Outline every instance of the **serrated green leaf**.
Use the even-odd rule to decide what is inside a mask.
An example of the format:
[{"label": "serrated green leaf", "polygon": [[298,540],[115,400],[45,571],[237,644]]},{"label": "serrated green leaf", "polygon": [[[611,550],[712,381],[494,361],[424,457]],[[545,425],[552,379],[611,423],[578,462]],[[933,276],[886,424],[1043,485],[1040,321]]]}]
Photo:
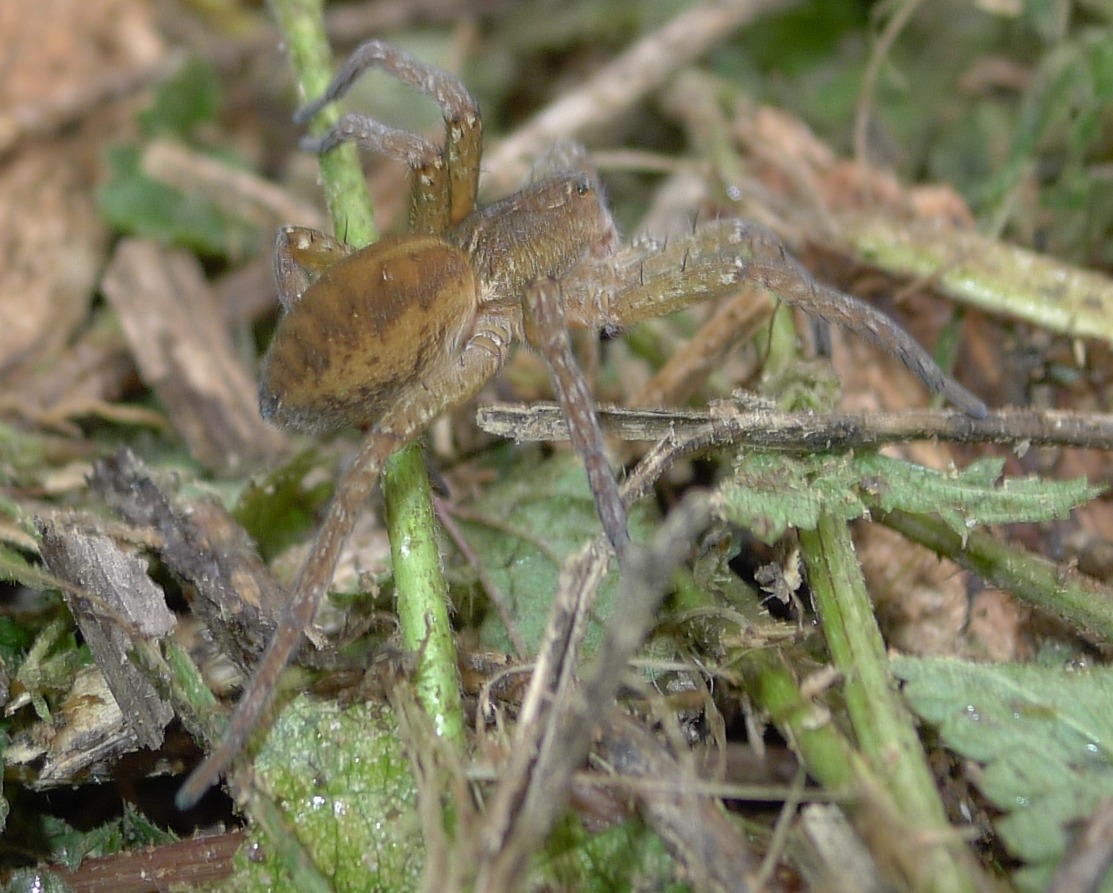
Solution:
[{"label": "serrated green leaf", "polygon": [[[904,694],[913,711],[937,727],[947,746],[966,758],[985,764],[984,773],[974,778],[982,791],[1006,815],[997,821],[998,832],[1012,853],[1030,865],[1016,880],[1030,890],[1041,889],[1065,851],[1071,825],[1088,817],[1101,799],[1113,796],[1113,669],[1101,667],[1085,671],[1010,664],[985,665],[949,660],[928,660],[904,657],[893,660],[893,672],[904,681]],[[1105,893],[1113,892],[1113,874],[1108,874],[1101,889]]]},{"label": "serrated green leaf", "polygon": [[977,525],[1043,521],[1066,517],[1072,509],[1100,495],[1102,488],[1089,486],[1084,479],[1069,481],[1052,481],[1035,478],[1005,478],[996,484],[1005,460],[996,458],[980,459],[961,471],[943,473],[873,453],[866,453],[857,458],[855,464],[866,477],[866,488],[871,491],[866,503],[886,511],[899,510],[916,514],[937,513],[960,538]]},{"label": "serrated green leaf", "polygon": [[52,860],[71,870],[77,869],[84,859],[106,856],[135,847],[153,846],[176,841],[177,836],[154,825],[125,800],[123,815],[88,830],[79,830],[60,818],[48,815],[44,817],[43,831],[49,841]]},{"label": "serrated green leaf", "polygon": [[849,520],[864,516],[872,509],[939,515],[961,538],[977,525],[1039,521],[1065,517],[1072,509],[1098,496],[1103,488],[1089,486],[1086,481],[1048,481],[1035,478],[1006,478],[997,483],[1004,460],[981,459],[962,471],[943,473],[871,452],[855,454],[801,456],[767,453],[750,453],[737,458],[733,477],[720,487],[723,518],[746,527],[766,543],[773,543],[790,527],[813,530],[822,509]]},{"label": "serrated green leaf", "polygon": [[771,545],[789,528],[815,529],[821,512],[826,508],[848,520],[864,516],[866,508],[856,494],[858,477],[851,454],[800,457],[773,453],[751,452],[737,457],[733,476],[719,488],[724,501],[724,519],[743,526],[764,542]]},{"label": "serrated green leaf", "polygon": [[[507,464],[500,467],[498,480],[469,509],[469,518],[457,522],[486,573],[506,603],[511,618],[530,652],[535,652],[546,623],[562,561],[602,531],[582,464],[571,453],[560,453],[541,461],[538,450],[498,451]],[[505,629],[493,610],[480,631],[484,647],[512,651]],[[594,610],[599,618],[607,617],[619,582],[613,568],[601,588]],[[631,536],[636,539],[644,535],[649,510],[640,504],[630,513]],[[588,652],[598,642],[603,629],[593,622],[584,643]],[[489,518],[490,524],[477,519]]]}]

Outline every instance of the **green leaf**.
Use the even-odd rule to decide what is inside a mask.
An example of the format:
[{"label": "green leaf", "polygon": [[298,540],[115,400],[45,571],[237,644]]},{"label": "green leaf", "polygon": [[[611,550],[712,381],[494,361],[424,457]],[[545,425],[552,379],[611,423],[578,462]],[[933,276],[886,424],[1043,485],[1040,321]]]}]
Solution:
[{"label": "green leaf", "polygon": [[[303,695],[285,707],[263,743],[254,762],[255,783],[283,810],[285,823],[336,893],[419,890],[426,848],[417,808],[417,789],[394,715],[388,706],[364,702],[344,708]],[[558,827],[546,850],[534,857],[532,889],[549,888],[591,891],[634,890],[636,878],[660,878],[661,889],[679,892],[685,888],[669,884],[673,863],[658,837],[636,820],[588,833],[576,818],[569,815]],[[266,890],[300,889],[286,872],[281,851],[284,844],[253,831],[251,840],[236,854],[234,876],[219,883],[220,893],[259,893]]]},{"label": "green leaf", "polygon": [[186,135],[199,124],[215,120],[219,112],[221,102],[219,81],[211,66],[199,58],[191,58],[185,62],[172,78],[155,87],[153,101],[150,107],[138,115],[138,122],[143,136],[147,138],[162,134]]},{"label": "green leaf", "polygon": [[679,893],[692,889],[674,878],[678,867],[657,835],[636,818],[589,831],[577,817],[568,815],[555,829],[545,850],[535,857],[531,877],[534,881],[532,889],[576,890],[582,893],[624,893],[628,891],[650,889]]},{"label": "green leaf", "polygon": [[[895,675],[904,681],[904,694],[913,711],[937,727],[945,744],[962,756],[983,764],[985,770],[974,778],[984,794],[1005,816],[997,821],[998,833],[1011,852],[1030,866],[1016,878],[1023,890],[1042,890],[1066,848],[1072,825],[1087,818],[1101,799],[1113,796],[1113,669],[1103,667],[1084,671],[1011,664],[981,665],[949,660],[929,660],[901,657],[892,662]],[[1108,875],[1101,889],[1105,893],[1113,892],[1113,875]]]},{"label": "green leaf", "polygon": [[[95,190],[99,213],[108,223],[122,232],[153,238],[168,244],[181,245],[213,257],[241,258],[258,245],[257,228],[198,194],[180,191],[147,175],[142,168],[142,147],[117,145],[105,150],[105,164],[110,176]],[[156,90],[153,105],[137,117],[144,139],[167,138],[188,142],[199,124],[215,120],[220,108],[219,83],[213,70],[202,61],[194,60],[184,64],[174,77]]]},{"label": "green leaf", "polygon": [[1040,61],[1033,87],[1026,92],[1017,122],[1009,159],[988,182],[989,206],[1007,210],[1013,195],[1028,182],[1038,182],[1042,193],[1041,203],[1057,211],[1054,252],[1081,261],[1090,260],[1087,251],[1102,250],[1110,224],[1111,208],[1109,185],[1094,173],[1093,157],[1103,143],[1109,104],[1113,99],[1113,30],[1107,27],[1085,29],[1056,44]]},{"label": "green leaf", "polygon": [[154,825],[125,800],[123,815],[86,831],[76,829],[62,819],[54,816],[45,816],[43,830],[49,841],[53,860],[71,870],[77,869],[84,859],[106,856],[136,847],[154,846],[176,841],[177,836]]},{"label": "green leaf", "polygon": [[0,659],[9,671],[13,671],[18,665],[23,656],[34,640],[34,635],[28,627],[18,622],[12,616],[0,617]]},{"label": "green leaf", "polygon": [[181,192],[145,174],[141,167],[141,150],[134,146],[117,145],[107,149],[104,158],[110,176],[95,190],[99,213],[110,225],[123,232],[155,239],[165,243],[189,247],[209,256],[236,257],[244,255],[256,242],[255,229],[247,223],[224,215],[211,203],[199,197]]},{"label": "green leaf", "polygon": [[1086,481],[1047,481],[1036,478],[1006,478],[997,483],[1004,460],[981,459],[962,471],[943,473],[875,453],[801,456],[753,452],[737,458],[733,477],[721,487],[723,518],[746,527],[768,544],[777,540],[789,527],[813,530],[822,509],[849,520],[864,516],[872,509],[899,510],[915,514],[936,514],[962,538],[975,526],[1015,522],[1033,522],[1065,517],[1072,509],[1100,495],[1102,488],[1089,486]]},{"label": "green leaf", "polygon": [[[321,701],[301,695],[284,709],[267,736],[253,765],[257,782],[284,811],[288,825],[336,892],[417,890],[424,860],[424,845],[416,809],[416,788],[393,714],[387,707],[366,702],[342,709],[334,702]],[[220,890],[239,893],[292,888],[279,851],[284,842],[262,839],[259,847],[243,846],[235,859],[235,875],[220,883]]]},{"label": "green leaf", "polygon": [[233,513],[236,519],[254,539],[264,560],[269,561],[288,547],[301,540],[318,521],[318,513],[332,493],[332,485],[327,479],[307,487],[304,482],[307,475],[316,468],[315,451],[309,450],[299,454],[258,481],[251,482],[241,495]]},{"label": "green leaf", "polygon": [[51,620],[40,632],[16,672],[11,691],[12,696],[11,709],[31,702],[40,720],[51,722],[51,712],[47,702],[47,696],[68,691],[72,685],[74,676],[83,659],[77,645],[72,619],[68,615]]},{"label": "green leaf", "polygon": [[1100,495],[1103,488],[1089,486],[1084,479],[1069,481],[1048,481],[1035,477],[998,479],[1004,466],[1004,458],[982,458],[961,471],[943,473],[873,453],[858,457],[855,464],[863,475],[862,488],[870,492],[867,502],[886,511],[899,510],[919,514],[933,513],[939,515],[960,537],[977,525],[1043,521],[1066,517],[1072,509]]},{"label": "green leaf", "polygon": [[773,453],[747,452],[736,458],[733,476],[720,487],[723,518],[746,528],[766,544],[773,544],[789,528],[814,529],[825,507],[848,520],[863,516],[867,509],[856,493],[858,475],[853,465],[853,456],[848,454],[799,457]]},{"label": "green leaf", "polygon": [[[498,457],[507,461],[500,467],[498,479],[469,509],[467,519],[458,519],[458,525],[475,553],[486,574],[505,602],[510,616],[531,654],[535,652],[546,624],[561,565],[566,558],[602,531],[582,464],[572,453],[558,453],[541,462],[538,449],[498,450]],[[511,651],[510,641],[500,619],[492,610],[480,631],[483,647]],[[594,613],[601,618],[607,617],[619,582],[613,568],[600,589]],[[649,509],[639,505],[630,513],[631,536],[637,539],[644,534]],[[600,624],[592,622],[584,642],[589,653],[603,633]]]}]

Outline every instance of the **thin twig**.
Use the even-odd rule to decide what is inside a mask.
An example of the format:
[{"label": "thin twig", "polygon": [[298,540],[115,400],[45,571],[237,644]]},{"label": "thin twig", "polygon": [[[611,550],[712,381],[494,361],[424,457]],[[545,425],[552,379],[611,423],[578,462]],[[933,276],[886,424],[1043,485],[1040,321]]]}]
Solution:
[{"label": "thin twig", "polygon": [[[598,413],[604,432],[628,441],[656,441],[669,437],[691,452],[732,445],[796,452],[844,450],[917,440],[935,440],[958,443],[993,443],[1026,448],[1030,446],[1062,446],[1113,451],[1113,415],[1053,410],[1006,409],[991,412],[981,420],[956,412],[924,410],[895,413],[834,413],[782,412],[774,409],[742,410],[725,404],[707,410],[631,410],[600,407]],[[527,405],[498,404],[478,409],[476,422],[483,431],[520,442],[568,440],[567,428],[556,404],[543,403]]]},{"label": "thin twig", "polygon": [[495,194],[504,194],[514,188],[527,174],[533,161],[540,157],[560,138],[577,137],[589,129],[609,123],[664,84],[674,72],[698,58],[734,31],[761,15],[765,15],[790,4],[792,0],[730,0],[726,2],[708,2],[692,8],[645,37],[597,72],[578,89],[568,93],[539,113],[513,135],[503,141],[487,154],[484,166],[488,179],[486,185]]}]

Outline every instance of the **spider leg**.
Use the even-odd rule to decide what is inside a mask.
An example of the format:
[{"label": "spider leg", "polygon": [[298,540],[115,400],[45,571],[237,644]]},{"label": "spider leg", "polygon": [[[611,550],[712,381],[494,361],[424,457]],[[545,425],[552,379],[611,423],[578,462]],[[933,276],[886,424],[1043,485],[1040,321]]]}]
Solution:
[{"label": "spider leg", "polygon": [[360,507],[373,490],[385,461],[405,441],[396,435],[375,429],[367,436],[351,465],[340,480],[311,552],[300,573],[291,598],[272,639],[260,660],[229,721],[223,738],[193,771],[176,794],[176,804],[183,810],[192,807],[217,780],[232,759],[241,752],[273,700],[279,677],[312,621],[329,585],[343,545],[352,530]]},{"label": "spider leg", "polygon": [[921,379],[929,389],[972,418],[985,418],[989,411],[983,401],[945,373],[926,350],[890,318],[871,306],[835,289],[820,284],[795,261],[790,266],[757,262],[748,265],[747,275],[790,305],[799,306],[807,312],[854,332],[890,353]]},{"label": "spider leg", "polygon": [[933,391],[970,416],[982,419],[987,413],[985,403],[941,371],[931,355],[894,321],[865,302],[816,281],[799,262],[787,254],[779,240],[766,229],[740,220],[711,221],[698,227],[691,237],[666,245],[643,239],[612,260],[609,275],[615,283],[608,294],[591,296],[589,304],[568,307],[573,324],[584,324],[593,314],[605,325],[626,326],[644,319],[666,315],[698,302],[736,290],[740,282],[754,282],[784,302],[861,335],[901,361]]},{"label": "spider leg", "polygon": [[[304,106],[295,113],[295,122],[305,123],[325,105],[343,96],[367,68],[381,68],[402,82],[429,97],[440,107],[446,127],[444,157],[447,161],[449,188],[449,221],[456,224],[474,210],[477,191],[482,144],[482,125],[477,103],[457,77],[447,72],[429,65],[397,47],[381,40],[370,40],[358,47],[334,77],[322,96]],[[355,137],[341,134],[331,144]],[[381,152],[375,144],[365,142],[360,143]]]},{"label": "spider leg", "polygon": [[321,137],[306,137],[300,143],[304,150],[322,154],[345,142],[351,141],[364,148],[406,164],[413,175],[410,217],[410,228],[414,233],[439,234],[449,226],[451,215],[448,172],[442,150],[429,141],[411,132],[396,128],[360,114],[347,113]]},{"label": "spider leg", "polygon": [[279,677],[302,639],[329,587],[343,546],[357,521],[359,510],[376,487],[383,465],[392,453],[417,437],[441,413],[470,399],[499,370],[510,344],[499,320],[490,325],[480,325],[460,354],[429,372],[425,379],[400,396],[392,408],[368,433],[353,460],[341,477],[311,551],[296,581],[289,603],[270,642],[229,721],[223,738],[193,771],[175,797],[180,809],[188,809],[216,782],[231,760],[241,752],[272,702]]},{"label": "spider leg", "polygon": [[564,312],[560,283],[550,276],[536,281],[528,290],[523,302],[523,309],[527,338],[545,357],[557,396],[567,423],[571,441],[584,462],[599,516],[606,534],[621,563],[630,541],[626,514],[615,478],[604,453],[603,437],[589,389],[572,353]]}]

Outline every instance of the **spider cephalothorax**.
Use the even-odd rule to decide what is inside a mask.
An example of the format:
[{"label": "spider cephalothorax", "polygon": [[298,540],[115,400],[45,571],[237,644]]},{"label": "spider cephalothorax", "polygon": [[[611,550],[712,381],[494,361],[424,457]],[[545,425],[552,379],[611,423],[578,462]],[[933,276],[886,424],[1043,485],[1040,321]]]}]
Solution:
[{"label": "spider cephalothorax", "polygon": [[523,339],[545,354],[575,447],[584,458],[604,529],[620,556],[628,540],[624,510],[604,454],[590,396],[569,349],[565,325],[612,330],[735,291],[744,280],[766,288],[782,300],[859,333],[890,350],[936,391],[972,416],[986,415],[983,403],[945,375],[921,347],[884,315],[851,297],[816,282],[767,230],[739,220],[711,220],[695,228],[688,238],[664,244],[647,237],[622,246],[583,149],[565,146],[551,154],[528,186],[478,211],[475,206],[481,150],[481,122],[475,101],[457,79],[382,41],[369,41],[355,52],[322,96],[296,115],[303,122],[344,93],[365,69],[378,66],[438,103],[447,126],[444,148],[370,118],[349,114],[311,148],[323,152],[346,140],[407,163],[413,173],[410,234],[389,238],[356,252],[325,234],[298,227],[284,227],[276,240],[275,269],[284,313],[263,363],[260,384],[261,413],[278,425],[315,433],[346,426],[366,426],[368,434],[337,490],[274,638],[238,706],[225,738],[184,785],[178,802],[193,803],[242,746],[268,704],[273,685],[327,590],[343,544],[388,455],[420,434],[437,416],[471,398],[499,371],[514,341]]}]

